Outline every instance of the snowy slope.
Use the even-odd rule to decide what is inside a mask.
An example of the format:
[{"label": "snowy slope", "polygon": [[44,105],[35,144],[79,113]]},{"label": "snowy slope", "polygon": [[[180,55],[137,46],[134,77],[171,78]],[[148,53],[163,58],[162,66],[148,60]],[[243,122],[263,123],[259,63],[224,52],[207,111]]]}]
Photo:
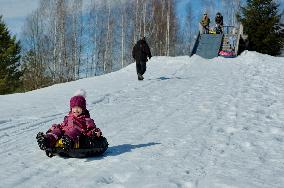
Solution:
[{"label": "snowy slope", "polygon": [[[251,188],[259,187],[266,188],[284,188],[284,58],[278,58],[251,52],[245,52],[236,59],[215,58],[209,61],[196,56],[190,57],[153,57],[148,64],[148,69],[142,82],[137,81],[134,64],[116,72],[107,75],[79,80],[26,93],[0,96],[0,188],[59,187],[92,187],[131,188],[135,187],[152,188]],[[81,159],[53,157],[49,158],[38,148],[35,138],[37,132],[47,130],[51,124],[62,122],[64,116],[68,111],[69,99],[78,88],[86,89],[88,108],[98,127],[101,128],[110,145],[103,157]]]}]

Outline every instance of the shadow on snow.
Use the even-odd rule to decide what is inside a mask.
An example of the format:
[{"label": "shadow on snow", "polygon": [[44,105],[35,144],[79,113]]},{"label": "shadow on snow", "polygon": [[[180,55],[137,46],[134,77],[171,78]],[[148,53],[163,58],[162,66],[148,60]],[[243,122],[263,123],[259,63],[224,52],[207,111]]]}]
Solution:
[{"label": "shadow on snow", "polygon": [[105,157],[113,156],[117,156],[125,153],[130,152],[135,149],[140,148],[147,147],[159,144],[161,143],[149,142],[151,143],[143,144],[139,144],[135,145],[129,144],[125,144],[114,146],[109,147],[105,153],[102,156],[98,157],[92,157],[87,159],[87,161],[98,160],[99,160]]},{"label": "shadow on snow", "polygon": [[173,79],[183,79],[185,78],[177,77],[166,77],[162,76],[158,78],[153,78],[151,79],[151,78],[147,80],[155,80],[161,81]]}]

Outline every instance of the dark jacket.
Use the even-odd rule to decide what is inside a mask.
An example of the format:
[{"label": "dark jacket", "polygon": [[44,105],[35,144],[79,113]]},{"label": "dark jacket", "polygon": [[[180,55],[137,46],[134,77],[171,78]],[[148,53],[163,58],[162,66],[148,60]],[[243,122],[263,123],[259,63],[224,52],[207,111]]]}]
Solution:
[{"label": "dark jacket", "polygon": [[148,61],[147,57],[151,58],[152,57],[150,49],[146,41],[144,40],[146,39],[142,39],[138,41],[137,42],[134,46],[132,51],[132,55],[135,60],[137,61],[141,61],[146,62]]},{"label": "dark jacket", "polygon": [[217,25],[223,26],[223,16],[222,15],[218,15],[215,17],[215,21]]}]

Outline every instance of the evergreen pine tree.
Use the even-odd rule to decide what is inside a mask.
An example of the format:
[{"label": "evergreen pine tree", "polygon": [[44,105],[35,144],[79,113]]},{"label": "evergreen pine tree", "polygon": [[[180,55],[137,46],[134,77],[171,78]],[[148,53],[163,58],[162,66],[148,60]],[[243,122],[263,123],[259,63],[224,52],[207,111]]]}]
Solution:
[{"label": "evergreen pine tree", "polygon": [[281,15],[278,11],[279,4],[278,4],[273,0],[247,0],[247,3],[246,7],[241,7],[242,16],[239,16],[239,18],[242,23],[244,27],[244,31],[248,36],[249,46],[249,50],[253,50],[262,53],[272,55],[278,55],[283,44],[284,40],[283,33],[280,33],[280,21]]},{"label": "evergreen pine tree", "polygon": [[20,43],[16,42],[16,38],[15,36],[11,37],[7,27],[3,21],[1,14],[0,16],[0,94],[6,94],[11,93],[17,90],[21,85],[20,78],[22,74],[22,73],[19,69],[20,63],[19,61],[21,56],[20,55]]}]

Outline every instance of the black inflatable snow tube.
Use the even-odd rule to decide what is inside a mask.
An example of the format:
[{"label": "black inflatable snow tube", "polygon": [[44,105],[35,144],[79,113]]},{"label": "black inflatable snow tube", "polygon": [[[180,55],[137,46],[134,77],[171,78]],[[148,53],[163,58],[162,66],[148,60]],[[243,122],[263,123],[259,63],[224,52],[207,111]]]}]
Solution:
[{"label": "black inflatable snow tube", "polygon": [[98,156],[102,155],[108,148],[108,143],[106,138],[102,136],[98,138],[97,137],[94,141],[84,140],[82,142],[82,138],[80,141],[80,147],[78,148],[74,148],[67,151],[63,148],[61,147],[47,148],[46,151],[47,156],[52,157],[56,155],[64,157],[81,158],[89,157]]}]

